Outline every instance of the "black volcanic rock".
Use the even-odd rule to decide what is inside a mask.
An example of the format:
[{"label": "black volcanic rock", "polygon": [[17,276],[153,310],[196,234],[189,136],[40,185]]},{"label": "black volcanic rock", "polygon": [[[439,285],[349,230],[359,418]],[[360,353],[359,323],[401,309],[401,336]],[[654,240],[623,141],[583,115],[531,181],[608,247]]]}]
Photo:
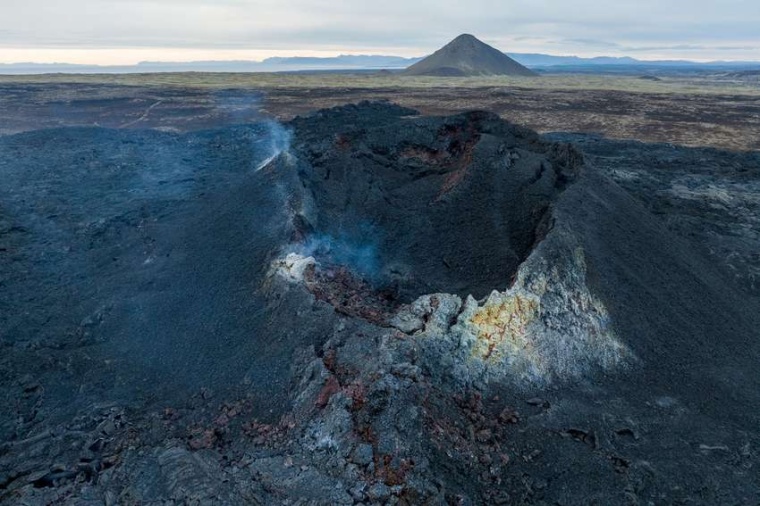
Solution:
[{"label": "black volcanic rock", "polygon": [[542,142],[534,132],[508,123],[491,113],[475,112],[445,119],[410,116],[416,112],[392,106],[363,105],[343,107],[292,122],[298,135],[294,146],[309,163],[302,176],[314,211],[307,219],[314,223],[315,233],[339,238],[350,246],[372,245],[379,263],[377,272],[370,273],[381,282],[392,282],[393,274],[407,273],[401,287],[405,298],[443,291],[480,298],[506,283],[531,250],[545,224],[550,203],[575,176],[581,156],[573,151],[558,151],[555,145]]},{"label": "black volcanic rock", "polygon": [[424,59],[407,68],[403,73],[405,75],[455,77],[470,76],[508,75],[513,76],[536,76],[537,74],[525,67],[494,47],[486,44],[469,34],[464,34],[459,36],[442,48]]},{"label": "black volcanic rock", "polygon": [[[4,504],[89,503],[308,504],[742,504],[758,496],[760,378],[757,372],[760,305],[687,239],[676,234],[640,200],[607,178],[572,145],[549,141],[484,111],[448,117],[421,117],[412,110],[384,103],[363,103],[319,112],[284,125],[263,124],[187,134],[83,128],[48,130],[0,138],[0,372],[0,501]],[[758,164],[751,155],[734,154],[732,162]]]}]

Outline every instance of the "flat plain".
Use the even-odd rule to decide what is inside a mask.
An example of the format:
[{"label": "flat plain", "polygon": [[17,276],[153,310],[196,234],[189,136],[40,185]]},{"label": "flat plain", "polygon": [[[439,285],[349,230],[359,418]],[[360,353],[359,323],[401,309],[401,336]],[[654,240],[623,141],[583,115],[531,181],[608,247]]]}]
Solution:
[{"label": "flat plain", "polygon": [[704,146],[735,150],[760,150],[760,82],[753,73],[677,74],[658,76],[566,74],[549,74],[534,78],[507,77],[461,78],[406,77],[391,75],[323,73],[239,74],[176,73],[165,74],[0,76],[0,133],[10,133],[43,127],[97,124],[101,126],[119,128],[156,128],[185,131],[253,120],[262,113],[283,121],[324,108],[366,100],[389,100],[434,116],[478,109],[492,111],[510,121],[533,129],[541,133],[558,132],[598,133],[613,139],[635,139],[646,142],[661,142],[693,147]]}]

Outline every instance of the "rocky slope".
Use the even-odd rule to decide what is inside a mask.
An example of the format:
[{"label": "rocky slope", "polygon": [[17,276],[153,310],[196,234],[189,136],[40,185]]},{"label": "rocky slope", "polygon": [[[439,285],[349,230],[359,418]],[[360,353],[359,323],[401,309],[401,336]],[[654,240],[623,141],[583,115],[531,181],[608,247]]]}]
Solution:
[{"label": "rocky slope", "polygon": [[77,128],[0,138],[4,180],[1,209],[3,394],[0,496],[5,503],[141,504],[149,501],[200,504],[751,504],[760,494],[757,470],[759,383],[758,300],[740,289],[710,257],[672,229],[571,145],[551,142],[486,112],[432,119],[395,105],[367,103],[328,110],[279,126],[263,125],[182,135]]},{"label": "rocky slope", "polygon": [[670,230],[678,235],[689,238],[711,261],[724,268],[727,276],[731,278],[750,295],[760,296],[760,166],[760,152],[728,152],[709,148],[685,149],[669,144],[643,144],[639,142],[607,140],[597,135],[553,134],[551,138],[574,143],[582,149],[588,161],[643,203],[650,212],[661,218]]}]

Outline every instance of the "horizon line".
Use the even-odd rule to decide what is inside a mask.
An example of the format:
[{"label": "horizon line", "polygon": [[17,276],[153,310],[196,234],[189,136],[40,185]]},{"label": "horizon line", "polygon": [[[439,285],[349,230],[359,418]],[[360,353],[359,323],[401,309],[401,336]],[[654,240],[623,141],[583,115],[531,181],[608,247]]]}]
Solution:
[{"label": "horizon line", "polygon": [[[192,59],[184,60],[172,59],[142,60],[132,63],[76,63],[69,61],[55,61],[51,62],[28,60],[24,60],[0,62],[0,66],[19,66],[23,65],[89,67],[132,67],[144,65],[171,65],[235,63],[280,65],[280,62],[274,63],[269,60],[291,60],[298,59],[321,60],[333,60],[341,58],[395,58],[401,60],[420,60],[429,55],[408,57],[399,55],[377,53],[341,53],[333,56],[314,56],[304,55],[282,56],[271,56],[261,59],[222,58],[218,59]],[[576,54],[556,54],[536,52],[509,52],[501,51],[509,56],[537,56],[555,58],[573,58],[584,60],[608,59],[613,60],[633,60],[638,63],[664,63],[671,62],[701,64],[755,64],[760,64],[760,60],[724,59],[703,59],[669,58],[643,59],[627,55],[615,56],[608,54],[600,54],[593,56],[580,56]]]}]

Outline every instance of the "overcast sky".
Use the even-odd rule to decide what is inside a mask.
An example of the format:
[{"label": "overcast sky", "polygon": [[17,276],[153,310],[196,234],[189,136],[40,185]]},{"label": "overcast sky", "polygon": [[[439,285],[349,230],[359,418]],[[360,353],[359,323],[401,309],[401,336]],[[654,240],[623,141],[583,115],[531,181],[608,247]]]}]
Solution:
[{"label": "overcast sky", "polygon": [[218,59],[259,59],[275,55],[395,54],[405,56],[424,56],[460,33],[469,32],[504,51],[582,55],[628,55],[645,59],[680,58],[699,60],[760,60],[760,0],[371,0],[0,0],[0,62],[28,61],[115,64],[127,64],[142,61],[180,61]]}]

